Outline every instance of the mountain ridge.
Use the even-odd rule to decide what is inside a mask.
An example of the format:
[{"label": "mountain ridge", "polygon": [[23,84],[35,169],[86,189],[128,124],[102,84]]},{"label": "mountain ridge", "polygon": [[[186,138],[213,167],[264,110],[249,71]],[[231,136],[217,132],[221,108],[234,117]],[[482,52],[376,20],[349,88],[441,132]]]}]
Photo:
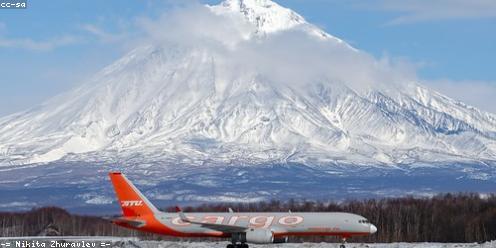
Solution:
[{"label": "mountain ridge", "polygon": [[[456,162],[483,163],[496,163],[496,119],[494,115],[463,104],[415,83],[378,85],[374,83],[364,86],[341,82],[341,78],[311,77],[312,83],[299,85],[278,82],[279,75],[274,76],[263,64],[254,66],[242,63],[250,53],[241,51],[236,61],[231,58],[252,43],[257,43],[256,48],[264,48],[265,43],[281,44],[281,40],[306,33],[315,38],[317,46],[324,43],[329,54],[337,53],[353,57],[369,59],[351,46],[308,23],[300,15],[269,0],[227,0],[218,5],[206,7],[216,15],[241,17],[256,30],[224,50],[213,50],[204,46],[146,45],[135,49],[101,71],[89,82],[34,109],[0,118],[0,167],[53,162],[58,160],[79,161],[122,161],[136,158],[143,163],[154,161],[190,161],[195,164],[204,161],[222,164],[240,160],[247,164],[284,163],[293,162],[315,166],[343,164],[394,166],[400,164],[431,164]],[[265,55],[261,51],[255,61]]]}]

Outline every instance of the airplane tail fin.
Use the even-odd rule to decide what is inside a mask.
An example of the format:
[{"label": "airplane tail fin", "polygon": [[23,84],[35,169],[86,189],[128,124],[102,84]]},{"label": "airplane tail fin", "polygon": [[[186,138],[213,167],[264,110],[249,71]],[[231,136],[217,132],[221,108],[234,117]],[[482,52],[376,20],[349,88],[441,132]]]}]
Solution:
[{"label": "airplane tail fin", "polygon": [[110,172],[109,176],[111,180],[119,202],[123,212],[124,217],[134,217],[146,215],[152,215],[159,212],[157,208],[151,204],[147,198],[125,177],[125,175],[119,172]]}]

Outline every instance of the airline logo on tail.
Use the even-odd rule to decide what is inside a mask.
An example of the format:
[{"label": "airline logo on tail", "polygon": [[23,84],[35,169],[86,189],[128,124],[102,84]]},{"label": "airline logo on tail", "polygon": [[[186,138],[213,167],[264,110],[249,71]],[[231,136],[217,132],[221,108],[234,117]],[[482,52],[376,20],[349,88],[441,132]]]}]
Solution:
[{"label": "airline logo on tail", "polygon": [[121,201],[121,206],[124,207],[142,206],[143,206],[143,201],[141,200],[134,200],[132,201]]}]

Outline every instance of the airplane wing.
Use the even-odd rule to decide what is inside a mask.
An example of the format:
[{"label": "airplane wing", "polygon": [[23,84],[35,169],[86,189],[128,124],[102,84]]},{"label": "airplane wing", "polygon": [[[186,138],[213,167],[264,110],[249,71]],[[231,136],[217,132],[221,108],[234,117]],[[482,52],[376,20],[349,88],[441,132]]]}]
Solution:
[{"label": "airplane wing", "polygon": [[244,233],[249,228],[247,227],[231,225],[216,224],[208,223],[195,222],[191,222],[189,223],[196,224],[197,224],[203,227],[208,228],[213,230],[218,231],[225,233]]},{"label": "airplane wing", "polygon": [[229,225],[219,224],[209,223],[197,222],[189,220],[179,207],[175,207],[178,213],[181,220],[181,221],[192,224],[199,225],[206,228],[225,233],[242,233],[247,231],[248,227],[246,226]]}]

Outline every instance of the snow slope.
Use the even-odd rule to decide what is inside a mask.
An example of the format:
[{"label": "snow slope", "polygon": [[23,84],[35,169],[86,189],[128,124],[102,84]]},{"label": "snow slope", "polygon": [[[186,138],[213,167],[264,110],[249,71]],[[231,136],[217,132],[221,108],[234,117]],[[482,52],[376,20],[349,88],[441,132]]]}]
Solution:
[{"label": "snow slope", "polygon": [[[205,46],[184,46],[168,43],[164,45],[150,44],[138,47],[101,71],[88,82],[35,108],[0,118],[0,167],[45,163],[57,161],[96,161],[132,163],[147,163],[163,161],[192,163],[235,164],[299,163],[314,166],[327,166],[342,164],[387,166],[410,165],[428,166],[453,162],[464,163],[493,164],[496,159],[496,116],[456,101],[413,82],[404,82],[387,86],[373,84],[358,90],[351,84],[327,77],[312,78],[312,83],[301,86],[279,82],[260,67],[241,67],[231,58],[233,47],[218,50]],[[301,36],[307,33],[318,44],[328,45],[353,57],[360,52],[338,39],[308,23],[300,15],[269,0],[227,0],[216,6],[208,6],[209,10],[216,15],[242,19],[252,27],[250,34],[233,45],[257,44],[258,48],[288,34]]]}]

